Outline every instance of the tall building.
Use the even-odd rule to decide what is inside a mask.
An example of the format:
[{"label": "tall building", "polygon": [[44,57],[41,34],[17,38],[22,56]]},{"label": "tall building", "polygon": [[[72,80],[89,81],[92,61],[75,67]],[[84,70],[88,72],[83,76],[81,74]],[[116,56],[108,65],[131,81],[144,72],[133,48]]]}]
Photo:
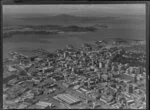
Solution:
[{"label": "tall building", "polygon": [[67,54],[68,53],[64,52],[64,58],[66,58]]},{"label": "tall building", "polygon": [[102,68],[102,62],[99,63],[99,68]]},{"label": "tall building", "polygon": [[96,102],[93,102],[93,110],[96,106]]},{"label": "tall building", "polygon": [[128,88],[128,93],[131,94],[132,94],[134,89],[133,90],[133,85],[130,84]]},{"label": "tall building", "polygon": [[121,71],[122,67],[122,65],[120,63],[118,66],[118,71]]}]

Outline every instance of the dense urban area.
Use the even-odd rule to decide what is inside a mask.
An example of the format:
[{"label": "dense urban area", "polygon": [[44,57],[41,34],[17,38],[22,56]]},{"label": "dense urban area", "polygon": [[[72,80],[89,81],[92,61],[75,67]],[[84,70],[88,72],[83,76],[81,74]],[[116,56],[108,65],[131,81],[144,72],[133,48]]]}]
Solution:
[{"label": "dense urban area", "polygon": [[63,49],[59,49],[53,52],[48,52],[42,49],[37,50],[37,56],[27,56],[17,52],[9,52],[10,58],[5,59],[4,64],[4,71],[10,72],[12,75],[4,79],[3,86],[3,108],[6,109],[61,109],[129,109],[146,109],[146,53],[145,47],[141,44],[131,44],[127,46],[122,46],[117,42],[113,41],[112,45],[108,46],[106,41],[102,40],[103,41],[95,41],[91,43],[87,43],[83,44],[80,48],[76,48],[70,45],[67,46]]}]

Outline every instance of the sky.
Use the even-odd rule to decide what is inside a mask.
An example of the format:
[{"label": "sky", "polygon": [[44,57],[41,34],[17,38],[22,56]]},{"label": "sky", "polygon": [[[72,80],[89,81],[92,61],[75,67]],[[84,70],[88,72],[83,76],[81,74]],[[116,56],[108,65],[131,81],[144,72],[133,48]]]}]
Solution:
[{"label": "sky", "polygon": [[37,13],[41,14],[45,13],[46,14],[50,14],[54,15],[61,14],[71,14],[75,15],[90,16],[97,16],[118,15],[145,15],[145,4],[90,4],[82,5],[84,4],[79,5],[73,4],[75,5],[65,5],[59,4],[57,5],[3,5],[3,13],[6,14],[21,14],[19,13],[26,14],[34,14],[32,13],[39,14]]}]

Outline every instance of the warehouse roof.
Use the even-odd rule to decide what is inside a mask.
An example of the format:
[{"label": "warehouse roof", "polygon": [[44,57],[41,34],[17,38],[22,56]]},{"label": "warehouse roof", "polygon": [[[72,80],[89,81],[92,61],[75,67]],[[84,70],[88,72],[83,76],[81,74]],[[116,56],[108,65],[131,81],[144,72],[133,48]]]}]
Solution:
[{"label": "warehouse roof", "polygon": [[36,105],[45,107],[50,106],[53,104],[51,103],[42,101],[38,101],[40,102],[36,103]]},{"label": "warehouse roof", "polygon": [[60,94],[56,96],[58,97],[58,98],[64,101],[69,104],[74,104],[80,101],[79,99],[75,98],[75,97],[68,94]]}]

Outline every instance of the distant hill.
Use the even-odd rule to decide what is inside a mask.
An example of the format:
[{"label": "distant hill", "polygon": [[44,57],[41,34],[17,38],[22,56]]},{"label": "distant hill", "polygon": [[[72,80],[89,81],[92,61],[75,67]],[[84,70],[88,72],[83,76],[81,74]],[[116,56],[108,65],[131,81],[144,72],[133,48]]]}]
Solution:
[{"label": "distant hill", "polygon": [[61,14],[59,15],[52,16],[48,15],[43,15],[45,16],[39,15],[41,16],[37,15],[39,16],[35,15],[27,15],[29,16],[25,15],[27,16],[18,17],[18,19],[25,20],[32,20],[41,21],[42,20],[47,21],[51,21],[58,22],[56,21],[61,22],[89,22],[93,21],[106,20],[111,20],[117,18],[115,17],[86,17],[82,16],[81,18],[81,16],[77,16],[66,14]]}]

